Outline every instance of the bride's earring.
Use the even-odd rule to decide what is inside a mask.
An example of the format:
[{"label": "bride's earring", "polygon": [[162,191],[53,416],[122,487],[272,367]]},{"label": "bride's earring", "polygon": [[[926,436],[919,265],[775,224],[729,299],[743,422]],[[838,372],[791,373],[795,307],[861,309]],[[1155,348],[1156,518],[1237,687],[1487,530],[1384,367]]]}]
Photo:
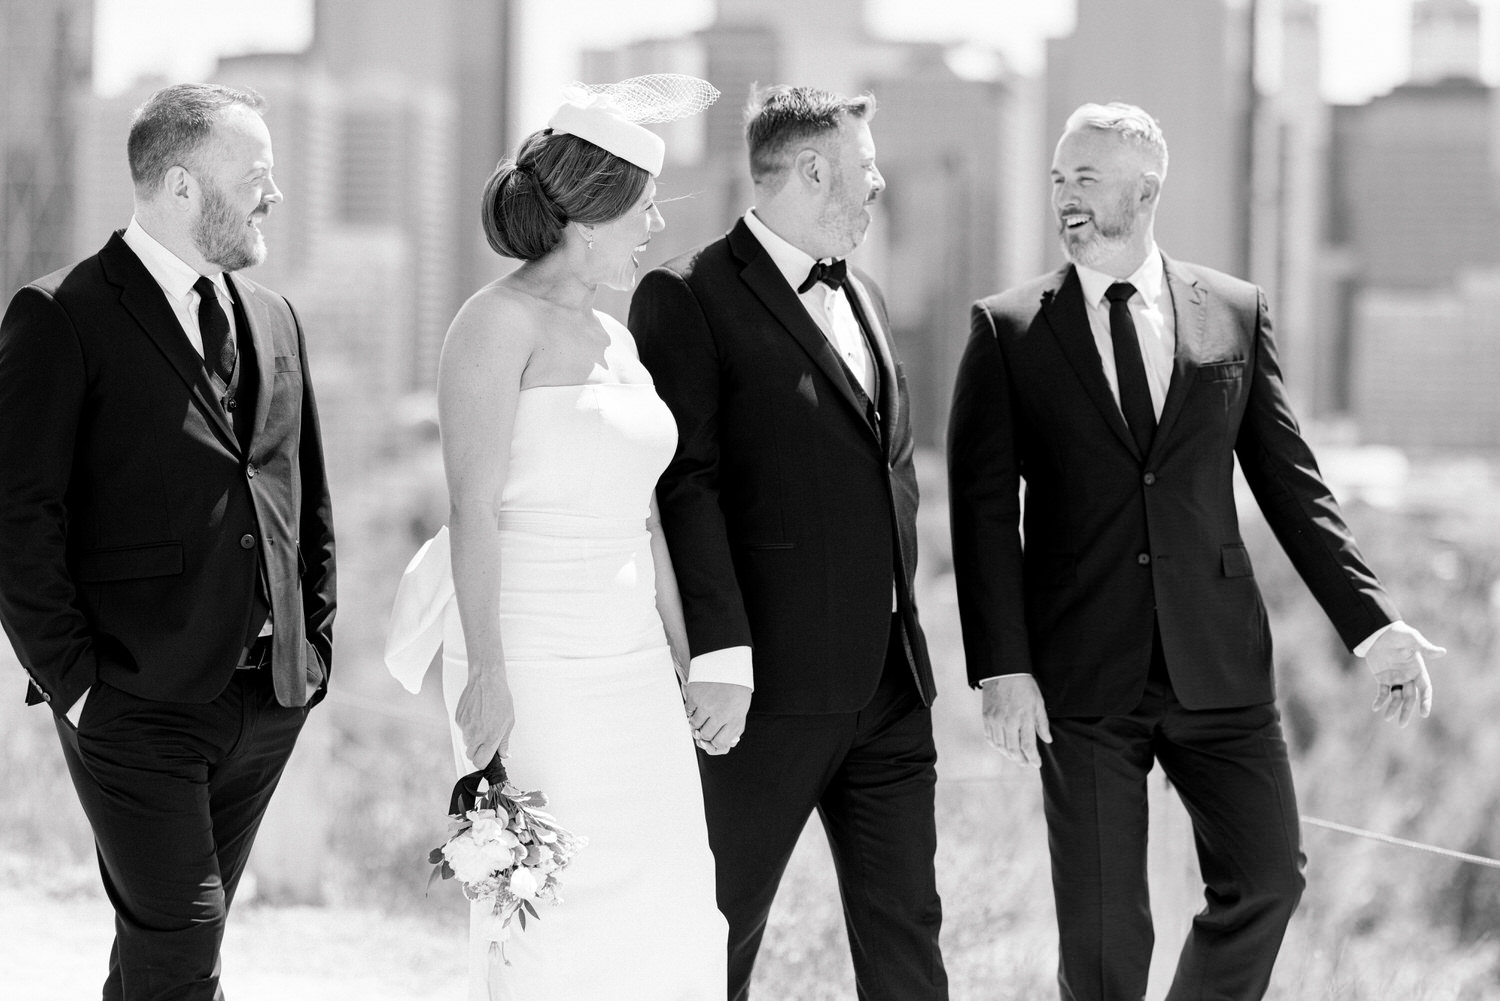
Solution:
[{"label": "bride's earring", "polygon": [[594,231],[591,227],[585,230],[583,227],[579,227],[585,238],[587,249],[591,251],[594,247],[595,240]]}]

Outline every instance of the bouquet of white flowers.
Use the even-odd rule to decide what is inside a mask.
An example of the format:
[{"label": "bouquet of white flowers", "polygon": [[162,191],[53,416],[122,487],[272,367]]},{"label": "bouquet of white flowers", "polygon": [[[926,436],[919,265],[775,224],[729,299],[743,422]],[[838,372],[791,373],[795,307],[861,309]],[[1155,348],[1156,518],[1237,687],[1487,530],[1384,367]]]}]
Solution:
[{"label": "bouquet of white flowers", "polygon": [[498,949],[502,960],[513,920],[524,930],[528,916],[540,920],[532,901],[543,900],[560,904],[559,875],[588,841],[565,830],[544,808],[548,798],[540,791],[521,792],[510,785],[498,754],[485,769],[462,777],[455,786],[450,803],[448,839],[428,855],[435,868],[428,882],[457,877],[468,900],[489,902],[492,921],[490,935],[492,952]]}]

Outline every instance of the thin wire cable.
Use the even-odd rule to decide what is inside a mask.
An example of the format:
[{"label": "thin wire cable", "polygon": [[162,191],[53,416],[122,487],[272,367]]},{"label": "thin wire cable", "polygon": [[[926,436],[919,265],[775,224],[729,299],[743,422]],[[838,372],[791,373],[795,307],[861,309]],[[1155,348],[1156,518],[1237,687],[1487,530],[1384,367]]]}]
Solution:
[{"label": "thin wire cable", "polygon": [[1301,814],[1300,820],[1305,824],[1389,845],[1420,851],[1494,869],[1500,869],[1500,859],[1468,853],[1385,834]]},{"label": "thin wire cable", "polygon": [[[1306,815],[1299,815],[1302,823],[1338,833],[1396,847],[1413,850],[1493,869],[1500,870],[1500,859],[1469,853],[1386,834]],[[446,729],[446,719],[397,709],[378,700],[357,695],[335,692],[329,695],[328,702],[363,712],[371,713],[433,729]],[[1001,775],[968,775],[964,776],[942,776],[941,785],[992,783]]]}]

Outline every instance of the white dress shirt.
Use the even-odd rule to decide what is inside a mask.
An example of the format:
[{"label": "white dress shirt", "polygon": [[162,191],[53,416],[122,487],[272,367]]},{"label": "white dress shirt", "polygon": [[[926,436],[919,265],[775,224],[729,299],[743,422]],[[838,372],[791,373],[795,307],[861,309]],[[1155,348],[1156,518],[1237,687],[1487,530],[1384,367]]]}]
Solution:
[{"label": "white dress shirt", "polygon": [[1175,318],[1169,293],[1165,286],[1164,265],[1159,251],[1153,243],[1141,266],[1127,278],[1121,279],[1081,266],[1075,266],[1082,288],[1091,330],[1107,381],[1115,400],[1119,404],[1119,385],[1110,326],[1110,304],[1105,298],[1105,292],[1111,285],[1123,280],[1137,289],[1127,302],[1135,327],[1155,416],[1160,419],[1173,369],[1175,352]]},{"label": "white dress shirt", "polygon": [[[137,256],[162,289],[187,338],[201,358],[203,349],[198,319],[199,295],[193,287],[200,275],[143,229],[133,217],[123,236],[123,240]],[[218,294],[220,305],[229,323],[231,338],[237,338],[235,314],[223,273],[209,276]]]},{"label": "white dress shirt", "polygon": [[[846,288],[834,289],[820,281],[798,296],[800,300],[840,358],[858,380],[867,397],[873,400],[875,391],[875,365],[867,342],[847,297]],[[751,208],[743,217],[747,226],[771,258],[794,291],[807,277],[816,260],[775,233],[761,221]]]}]

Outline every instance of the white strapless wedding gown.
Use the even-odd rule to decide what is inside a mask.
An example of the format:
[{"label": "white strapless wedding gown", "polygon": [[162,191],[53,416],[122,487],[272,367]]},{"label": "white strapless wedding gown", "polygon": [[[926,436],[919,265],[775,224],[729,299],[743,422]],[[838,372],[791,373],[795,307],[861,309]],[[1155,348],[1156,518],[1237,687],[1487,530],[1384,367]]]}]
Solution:
[{"label": "white strapless wedding gown", "polygon": [[[726,987],[726,924],[715,904],[714,862],[708,846],[695,752],[655,599],[655,576],[646,519],[655,482],[676,447],[676,422],[654,389],[624,325],[599,313],[611,339],[604,363],[584,385],[534,387],[521,390],[499,525],[502,543],[500,612],[507,676],[517,712],[506,767],[515,786],[546,791],[559,822],[589,841],[561,878],[562,904],[539,904],[541,920],[513,930],[505,949],[511,965],[491,965],[487,940],[475,932],[470,941],[470,1001],[721,1001]],[[386,657],[394,673],[415,692],[439,638],[444,646],[444,692],[451,716],[468,674],[449,571],[446,528],[411,562],[398,595]],[[461,774],[473,770],[454,726],[455,764]]]}]

